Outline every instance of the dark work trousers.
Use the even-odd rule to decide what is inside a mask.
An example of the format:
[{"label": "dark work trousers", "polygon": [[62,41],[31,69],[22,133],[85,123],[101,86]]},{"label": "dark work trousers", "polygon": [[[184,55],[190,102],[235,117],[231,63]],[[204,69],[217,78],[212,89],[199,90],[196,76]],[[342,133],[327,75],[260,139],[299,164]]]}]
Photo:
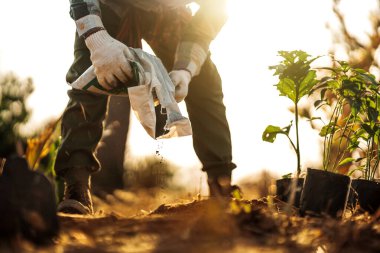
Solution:
[{"label": "dark work trousers", "polygon": [[[189,86],[189,93],[185,100],[193,131],[193,145],[196,153],[203,166],[202,170],[207,172],[208,176],[230,175],[232,170],[237,166],[232,162],[232,155],[230,131],[226,117],[226,109],[223,103],[223,95],[220,77],[216,67],[208,56],[199,74],[193,78]],[[61,128],[62,142],[57,155],[55,169],[58,176],[64,176],[68,170],[86,169],[90,173],[100,171],[100,166],[95,154],[95,150],[102,136],[103,127],[109,96],[94,94],[74,89],[68,91],[69,101],[63,115]],[[166,13],[162,15],[141,12],[136,14],[138,25],[137,31],[142,38],[146,40],[157,56],[161,59],[168,71],[172,68],[176,48],[179,41],[181,28],[187,23],[181,21],[181,16],[176,13]],[[90,53],[85,44],[83,39],[76,36],[74,48],[74,61],[67,74],[66,79],[70,83],[77,79],[91,64]],[[112,11],[102,5],[102,21],[111,36],[116,37],[123,30],[136,32],[136,29],[126,29],[125,22],[120,20]],[[118,117],[126,117],[124,113]],[[129,115],[130,109],[125,108]],[[119,144],[112,149],[119,148]]]}]

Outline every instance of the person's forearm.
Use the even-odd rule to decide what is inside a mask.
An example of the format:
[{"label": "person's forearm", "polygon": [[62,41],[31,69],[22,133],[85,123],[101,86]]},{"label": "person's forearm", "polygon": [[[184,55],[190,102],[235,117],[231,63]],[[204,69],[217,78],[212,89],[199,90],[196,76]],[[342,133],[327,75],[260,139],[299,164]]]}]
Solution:
[{"label": "person's forearm", "polygon": [[201,3],[200,9],[198,11],[194,16],[189,24],[186,28],[183,34],[182,39],[177,49],[174,66],[174,69],[185,69],[191,72],[192,76],[195,76],[199,74],[200,69],[208,55],[209,47],[211,43],[216,37],[227,20],[226,5],[226,0],[209,0]]},{"label": "person's forearm", "polygon": [[128,59],[132,59],[132,57],[127,46],[111,37],[105,29],[101,19],[101,14],[99,0],[70,0],[70,4],[71,16],[75,21],[78,35],[84,39],[86,45],[90,52],[90,57],[97,79],[97,80],[102,87],[108,90],[116,87],[119,82],[126,83],[129,79],[133,78],[133,76],[130,64],[128,63]]}]

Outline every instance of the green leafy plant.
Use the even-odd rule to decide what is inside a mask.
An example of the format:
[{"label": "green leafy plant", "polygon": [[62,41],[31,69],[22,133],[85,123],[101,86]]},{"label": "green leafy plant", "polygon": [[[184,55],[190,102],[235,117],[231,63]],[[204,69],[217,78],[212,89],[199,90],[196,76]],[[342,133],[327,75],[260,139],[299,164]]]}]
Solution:
[{"label": "green leafy plant", "polygon": [[380,147],[379,143],[380,131],[380,105],[379,82],[376,81],[373,75],[361,69],[354,69],[350,68],[350,80],[355,81],[358,88],[355,89],[354,105],[357,107],[351,110],[351,114],[357,113],[357,115],[353,134],[349,138],[349,151],[360,150],[361,155],[357,158],[349,157],[340,162],[339,165],[347,163],[360,163],[352,172],[358,170],[362,171],[364,180],[374,180],[375,174],[378,169],[380,161]]},{"label": "green leafy plant", "polygon": [[61,141],[60,133],[60,129],[61,117],[59,119],[53,120],[49,123],[41,130],[36,133],[32,136],[27,139],[26,146],[25,158],[27,162],[30,169],[36,171],[43,173],[50,181],[55,189],[56,195],[56,200],[58,204],[62,200],[64,188],[63,179],[58,177],[57,176],[54,169],[57,151]]},{"label": "green leafy plant", "polygon": [[[378,112],[379,112],[377,109],[377,114],[376,121],[372,121],[369,118],[368,122],[364,122],[362,125],[364,131],[361,131],[360,137],[365,143],[366,148],[365,153],[365,157],[360,157],[355,160],[359,161],[362,159],[366,160],[363,166],[362,164],[361,171],[362,169],[364,179],[374,181],[376,172],[378,170],[380,159],[380,147],[379,142],[380,130],[380,126]],[[376,106],[379,110],[379,100],[377,100]]]},{"label": "green leafy plant", "polygon": [[323,146],[323,169],[327,171],[337,172],[340,167],[355,162],[362,160],[363,158],[355,159],[351,157],[351,153],[360,147],[360,140],[366,140],[371,147],[375,140],[377,128],[378,108],[378,85],[373,76],[362,69],[357,69],[350,67],[345,61],[336,61],[336,66],[320,68],[322,70],[328,71],[330,73],[322,78],[320,82],[316,87],[319,92],[320,98],[314,104],[317,109],[327,106],[331,108],[331,113],[328,123],[323,126],[320,131],[320,136],[324,137]]},{"label": "green leafy plant", "polygon": [[27,139],[27,144],[26,148],[25,157],[28,163],[29,167],[33,170],[37,170],[52,178],[56,177],[54,169],[55,160],[58,147],[61,141],[60,134],[60,129],[61,117],[57,119],[52,121],[46,125],[44,129],[34,136]]},{"label": "green leafy plant", "polygon": [[294,105],[294,119],[296,136],[294,142],[289,135],[293,122],[292,120],[289,125],[285,127],[274,126],[272,125],[267,126],[262,135],[262,140],[273,143],[279,133],[286,136],[290,142],[297,156],[297,178],[301,172],[301,156],[299,140],[299,117],[300,119],[298,104],[301,98],[309,94],[318,82],[315,70],[311,69],[311,63],[320,57],[309,58],[311,57],[305,51],[297,50],[293,51],[279,51],[279,56],[283,58],[279,65],[271,66],[268,68],[275,71],[274,75],[279,77],[279,82],[274,86],[276,86],[280,96],[284,96],[290,99]]}]

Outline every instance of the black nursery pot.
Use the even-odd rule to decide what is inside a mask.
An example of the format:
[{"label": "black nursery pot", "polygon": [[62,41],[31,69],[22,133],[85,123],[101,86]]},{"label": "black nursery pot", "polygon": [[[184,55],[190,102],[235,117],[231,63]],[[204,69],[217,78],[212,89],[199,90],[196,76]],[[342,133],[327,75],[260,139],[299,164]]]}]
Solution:
[{"label": "black nursery pot", "polygon": [[353,210],[355,209],[357,204],[358,204],[358,194],[356,189],[357,181],[358,181],[357,179],[353,179],[351,182],[351,186],[349,192],[348,200],[347,203],[347,207],[349,210]]},{"label": "black nursery pot", "polygon": [[0,241],[5,238],[10,240],[18,235],[23,235],[25,238],[38,245],[50,244],[59,232],[59,223],[56,211],[56,202],[54,190],[50,181],[46,176],[39,172],[32,171],[28,166],[27,161],[22,157],[12,157],[6,160],[0,180]]},{"label": "black nursery pot", "polygon": [[361,208],[371,214],[373,214],[377,211],[380,206],[380,182],[376,182],[362,179],[356,179],[352,180],[353,195],[351,199],[352,199],[353,203],[356,203],[356,197],[358,201]]},{"label": "black nursery pot", "polygon": [[314,216],[322,216],[326,215],[331,217],[338,218],[342,217],[346,207],[351,181],[350,177],[347,176],[326,171],[308,168],[301,197],[300,210],[300,215],[303,216],[307,215]]},{"label": "black nursery pot", "polygon": [[[276,180],[276,195],[278,199],[284,202],[288,202],[290,198],[291,192],[292,182],[293,178],[282,178],[284,179],[280,179]],[[296,184],[296,189],[294,203],[293,205],[298,208],[299,208],[301,194],[304,182],[304,178],[298,178]]]}]

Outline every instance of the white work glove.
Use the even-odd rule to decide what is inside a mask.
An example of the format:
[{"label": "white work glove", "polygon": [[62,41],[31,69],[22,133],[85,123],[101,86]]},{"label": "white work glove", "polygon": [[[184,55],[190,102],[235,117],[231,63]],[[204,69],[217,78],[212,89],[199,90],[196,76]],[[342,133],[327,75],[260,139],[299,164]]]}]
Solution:
[{"label": "white work glove", "polygon": [[94,71],[97,77],[99,84],[108,90],[116,87],[119,82],[124,83],[133,78],[132,69],[127,59],[128,58],[132,60],[133,57],[127,46],[110,36],[107,31],[102,30],[93,34],[86,38],[85,42],[91,54],[91,61],[94,67]]},{"label": "white work glove", "polygon": [[177,102],[180,102],[184,100],[188,93],[188,87],[192,77],[191,76],[190,72],[185,70],[174,70],[169,73],[169,75],[175,87],[175,92],[174,96]]}]

